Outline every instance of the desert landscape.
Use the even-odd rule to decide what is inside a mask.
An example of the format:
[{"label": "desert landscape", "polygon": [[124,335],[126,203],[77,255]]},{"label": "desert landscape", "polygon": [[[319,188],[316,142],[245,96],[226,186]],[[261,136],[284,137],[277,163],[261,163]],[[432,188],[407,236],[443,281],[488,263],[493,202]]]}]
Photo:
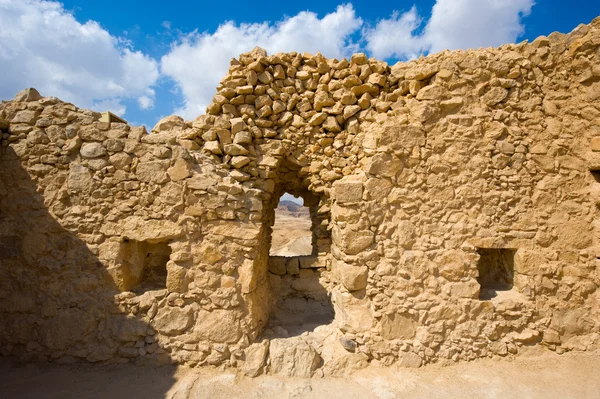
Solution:
[{"label": "desert landscape", "polygon": [[309,209],[292,201],[280,201],[275,211],[275,222],[272,233],[272,241],[270,253],[271,256],[287,256],[312,255],[312,223],[310,219]]}]

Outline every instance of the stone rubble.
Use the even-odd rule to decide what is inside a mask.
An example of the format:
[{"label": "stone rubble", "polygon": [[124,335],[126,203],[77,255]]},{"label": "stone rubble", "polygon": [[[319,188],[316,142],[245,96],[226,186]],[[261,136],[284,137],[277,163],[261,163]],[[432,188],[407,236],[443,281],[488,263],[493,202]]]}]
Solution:
[{"label": "stone rubble", "polygon": [[[234,59],[206,113],[190,122],[174,115],[161,120],[148,135],[145,128],[99,121],[101,115],[28,89],[0,105],[0,353],[28,360],[139,362],[239,367],[249,377],[267,372],[286,376],[337,375],[373,362],[411,367],[517,354],[523,346],[540,345],[557,352],[597,349],[600,335],[600,212],[600,18],[565,35],[557,33],[526,43],[469,51],[446,51],[392,66],[359,53],[340,61],[306,53],[268,54],[259,47]],[[314,255],[308,259],[268,259],[276,203],[285,191],[303,197],[312,214]],[[330,303],[336,314],[331,324],[287,338],[285,327],[268,323],[280,306],[304,307],[309,299]],[[485,286],[481,262],[490,250],[489,263],[504,269],[508,290]],[[315,296],[314,288],[322,282],[323,295]]]}]

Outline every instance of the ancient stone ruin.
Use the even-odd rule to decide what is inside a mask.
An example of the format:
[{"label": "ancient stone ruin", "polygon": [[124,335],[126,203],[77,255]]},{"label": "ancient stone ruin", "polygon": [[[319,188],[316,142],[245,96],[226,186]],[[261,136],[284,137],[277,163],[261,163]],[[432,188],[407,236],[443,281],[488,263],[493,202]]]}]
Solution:
[{"label": "ancient stone ruin", "polygon": [[[233,60],[205,114],[190,122],[175,116],[164,118],[148,135],[145,129],[121,123],[29,89],[0,105],[0,352],[26,360],[167,362],[236,367],[251,376],[268,373],[290,376],[335,375],[376,362],[387,365],[397,362],[408,367],[516,354],[532,344],[558,352],[598,349],[600,326],[600,182],[600,22],[598,18],[566,35],[555,33],[529,43],[511,44],[494,49],[443,52],[392,66],[359,53],[343,61],[299,53],[269,54],[258,48]],[[311,212],[313,255],[293,258],[269,257],[274,208],[283,192],[301,196]]]}]

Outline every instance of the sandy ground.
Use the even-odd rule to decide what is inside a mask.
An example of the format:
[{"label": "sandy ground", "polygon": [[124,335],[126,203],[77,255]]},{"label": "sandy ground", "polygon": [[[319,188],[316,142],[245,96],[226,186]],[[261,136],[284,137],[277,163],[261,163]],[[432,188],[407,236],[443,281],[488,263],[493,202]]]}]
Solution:
[{"label": "sandy ground", "polygon": [[230,371],[166,367],[154,368],[146,366],[122,365],[99,365],[85,364],[65,365],[34,363],[22,366],[7,358],[0,358],[0,398],[7,398],[166,398],[170,399],[203,398],[313,398],[342,399],[449,398],[561,398],[600,398],[600,352],[558,355],[547,353],[541,356],[496,360],[482,360],[445,367],[429,366],[418,369],[384,368],[370,367],[345,378],[286,379],[274,376],[264,376],[254,379],[239,376]]},{"label": "sandy ground", "polygon": [[270,253],[271,256],[287,256],[310,255],[312,251],[312,242],[311,221],[307,218],[300,218],[278,214],[275,223],[273,227],[271,248]]}]

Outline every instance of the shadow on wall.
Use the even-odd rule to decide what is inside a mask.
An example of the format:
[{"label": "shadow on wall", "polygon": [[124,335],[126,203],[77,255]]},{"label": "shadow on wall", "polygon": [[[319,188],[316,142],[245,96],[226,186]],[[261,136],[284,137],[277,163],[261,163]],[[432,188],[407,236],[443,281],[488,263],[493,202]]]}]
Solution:
[{"label": "shadow on wall", "polygon": [[[0,351],[3,356],[15,356],[24,361],[38,360],[43,361],[73,362],[79,360],[94,362],[115,362],[134,361],[140,364],[170,363],[170,358],[154,339],[155,332],[149,324],[148,316],[135,316],[127,306],[116,305],[125,293],[120,294],[104,266],[93,252],[103,238],[93,232],[81,230],[75,220],[70,227],[92,244],[88,245],[73,232],[68,230],[58,223],[49,211],[62,216],[70,209],[69,196],[60,194],[66,185],[66,173],[48,174],[48,170],[56,170],[54,165],[46,169],[31,169],[39,178],[39,186],[22,166],[19,158],[12,148],[2,147],[0,154]],[[152,392],[157,397],[164,397],[165,392]],[[170,374],[170,383],[161,387],[176,382]]]}]

